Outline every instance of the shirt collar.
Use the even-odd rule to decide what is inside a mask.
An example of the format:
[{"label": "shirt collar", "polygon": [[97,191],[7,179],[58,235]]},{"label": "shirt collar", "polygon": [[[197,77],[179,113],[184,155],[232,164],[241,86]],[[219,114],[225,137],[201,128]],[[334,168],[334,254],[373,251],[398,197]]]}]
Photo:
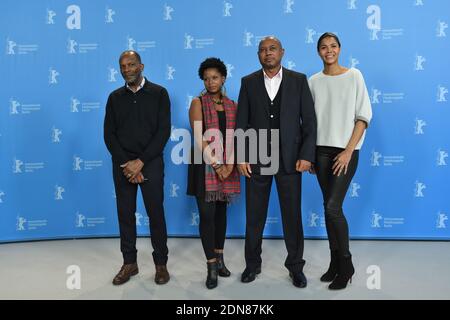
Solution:
[{"label": "shirt collar", "polygon": [[[144,87],[144,85],[146,80],[144,76],[140,84],[135,92],[137,92]],[[128,84],[127,82],[126,84],[126,88],[129,90],[133,92],[133,91],[129,85]]]},{"label": "shirt collar", "polygon": [[264,78],[268,80],[278,79],[282,79],[282,74],[283,68],[282,65],[279,71],[273,78],[269,78],[265,72],[263,68],[263,70]]}]

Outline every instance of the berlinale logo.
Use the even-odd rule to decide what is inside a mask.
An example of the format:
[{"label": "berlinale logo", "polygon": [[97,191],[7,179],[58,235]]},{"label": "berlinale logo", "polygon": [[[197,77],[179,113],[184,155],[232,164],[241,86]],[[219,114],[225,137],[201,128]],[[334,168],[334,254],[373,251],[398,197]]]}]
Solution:
[{"label": "berlinale logo", "polygon": [[75,97],[71,97],[70,100],[71,101],[70,104],[70,110],[72,113],[76,113],[79,112],[78,106],[79,106],[81,102],[76,98]]},{"label": "berlinale logo", "polygon": [[116,76],[118,73],[118,72],[115,68],[109,67],[108,68],[108,82],[115,82],[117,81]]},{"label": "berlinale logo", "polygon": [[421,198],[425,197],[423,191],[425,188],[426,190],[426,185],[424,183],[417,181],[415,182],[414,197]]},{"label": "berlinale logo", "polygon": [[248,32],[247,29],[244,33],[244,46],[246,47],[253,46],[252,41],[253,37],[254,39],[254,34],[250,32]]},{"label": "berlinale logo", "polygon": [[21,160],[14,158],[13,161],[13,173],[22,173],[22,167],[24,164],[25,163]]},{"label": "berlinale logo", "polygon": [[381,153],[378,152],[374,150],[372,150],[371,162],[371,166],[380,166],[380,162],[379,162],[382,157]]},{"label": "berlinale logo", "polygon": [[319,219],[320,218],[318,214],[314,212],[311,212],[309,215],[308,222],[308,226],[311,227],[318,227],[318,223],[317,222]]},{"label": "berlinale logo", "polygon": [[22,231],[26,230],[25,225],[25,224],[27,221],[28,220],[23,217],[18,216],[16,222],[16,230],[18,231]]},{"label": "berlinale logo", "polygon": [[380,99],[379,98],[381,95],[382,94],[381,91],[375,88],[372,88],[371,103],[374,104],[378,104],[380,103]]},{"label": "berlinale logo", "polygon": [[163,20],[166,21],[171,21],[172,19],[172,15],[171,15],[174,11],[174,9],[166,4],[164,6],[163,16]]},{"label": "berlinale logo", "polygon": [[294,1],[292,0],[285,0],[284,9],[284,13],[291,14],[289,13],[293,13],[292,5],[293,6],[294,5]]},{"label": "berlinale logo", "polygon": [[441,229],[445,229],[447,227],[445,221],[449,220],[448,219],[448,217],[445,213],[439,212],[438,211],[436,223],[436,228]]},{"label": "berlinale logo", "polygon": [[223,16],[226,17],[230,17],[231,15],[231,10],[233,7],[232,3],[225,1],[224,0],[223,12]]},{"label": "berlinale logo", "polygon": [[111,24],[109,23],[114,23],[113,16],[114,15],[116,14],[114,10],[108,7],[106,7],[105,19],[105,23]]},{"label": "berlinale logo", "polygon": [[448,90],[447,88],[440,85],[438,85],[437,100],[437,102],[447,102],[447,98],[446,95],[448,94]]},{"label": "berlinale logo", "polygon": [[446,36],[445,30],[448,28],[448,24],[445,22],[439,20],[438,23],[437,32],[436,36],[441,38]]},{"label": "berlinale logo", "polygon": [[374,228],[381,228],[380,222],[383,218],[380,214],[374,211],[373,210],[371,221],[371,227]]},{"label": "berlinale logo", "polygon": [[17,45],[17,43],[15,41],[11,40],[8,38],[6,42],[6,54],[9,55],[14,55],[15,53],[15,48]]},{"label": "berlinale logo", "polygon": [[70,54],[77,54],[76,47],[78,44],[76,41],[70,38],[67,41],[67,53]]},{"label": "berlinale logo", "polygon": [[52,143],[60,143],[61,141],[62,130],[61,130],[57,128],[53,127],[52,130],[52,135],[51,133],[52,139]]},{"label": "berlinale logo", "polygon": [[437,166],[447,166],[446,159],[449,155],[448,152],[445,151],[441,149],[438,149],[437,164]]},{"label": "berlinale logo", "polygon": [[167,65],[166,68],[167,66],[166,73],[166,80],[174,80],[174,74],[176,70],[173,66]]},{"label": "berlinale logo", "polygon": [[352,182],[351,184],[351,188],[350,197],[354,198],[355,197],[359,197],[359,195],[358,191],[361,187],[360,184],[356,183],[357,182]]},{"label": "berlinale logo", "polygon": [[306,29],[306,38],[305,43],[309,44],[313,44],[315,42],[313,37],[318,33],[313,29],[308,27]]},{"label": "berlinale logo", "polygon": [[64,187],[56,185],[55,186],[55,200],[63,200],[63,198],[62,193],[66,191],[65,190]]},{"label": "berlinale logo", "polygon": [[424,120],[416,118],[416,122],[414,134],[417,135],[422,135],[424,134],[424,130],[422,129],[426,126],[426,122]]},{"label": "berlinale logo", "polygon": [[54,18],[56,15],[56,14],[53,10],[47,9],[46,25],[47,24],[55,24]]},{"label": "berlinale logo", "polygon": [[179,196],[178,193],[178,191],[180,188],[178,185],[172,182],[170,184],[170,193],[169,197],[175,198]]},{"label": "berlinale logo", "polygon": [[136,226],[140,226],[142,225],[141,220],[143,217],[143,215],[141,213],[137,212],[135,213],[136,225]]},{"label": "berlinale logo", "polygon": [[425,70],[423,65],[426,61],[426,58],[424,56],[416,54],[414,66],[414,70],[417,71],[421,71]]},{"label": "berlinale logo", "polygon": [[18,108],[20,107],[20,103],[16,100],[14,98],[10,98],[9,103],[10,101],[10,115],[19,114],[19,110]]},{"label": "berlinale logo", "polygon": [[348,0],[348,2],[347,9],[350,10],[355,10],[357,9],[356,4],[356,0]]},{"label": "berlinale logo", "polygon": [[199,220],[200,218],[198,213],[193,211],[191,213],[191,221],[190,225],[193,226],[198,226],[199,224]]},{"label": "berlinale logo", "polygon": [[50,69],[49,67],[49,84],[57,84],[58,82],[57,78],[60,74],[59,72],[51,67]]},{"label": "berlinale logo", "polygon": [[83,159],[82,159],[79,157],[75,155],[73,158],[73,171],[81,171],[82,169],[81,164],[83,163]]},{"label": "berlinale logo", "polygon": [[184,39],[184,49],[193,49],[192,44],[194,40],[194,39],[191,35],[187,34],[185,34]]},{"label": "berlinale logo", "polygon": [[83,222],[87,219],[86,218],[82,213],[81,215],[78,211],[76,214],[76,226],[77,228],[81,228],[85,227],[85,222]]}]

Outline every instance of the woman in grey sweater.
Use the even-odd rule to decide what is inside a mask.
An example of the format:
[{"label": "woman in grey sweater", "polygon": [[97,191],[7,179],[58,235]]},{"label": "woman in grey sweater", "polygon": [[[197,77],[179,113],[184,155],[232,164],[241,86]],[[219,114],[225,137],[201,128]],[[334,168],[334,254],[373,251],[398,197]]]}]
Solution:
[{"label": "woman in grey sweater", "polygon": [[318,53],[323,62],[324,68],[309,79],[309,84],[314,101],[317,120],[316,162],[311,172],[316,174],[323,194],[326,226],[331,254],[331,260],[328,271],[320,277],[322,282],[331,282],[328,288],[333,290],[345,288],[353,275],[354,271],[349,248],[349,234],[348,225],[342,209],[343,202],[351,181],[356,171],[358,161],[359,151],[364,141],[365,133],[372,116],[370,101],[363,77],[360,71],[354,68],[349,69],[340,65],[338,60],[341,47],[340,41],[336,35],[331,33],[325,33],[319,38],[317,46]]}]

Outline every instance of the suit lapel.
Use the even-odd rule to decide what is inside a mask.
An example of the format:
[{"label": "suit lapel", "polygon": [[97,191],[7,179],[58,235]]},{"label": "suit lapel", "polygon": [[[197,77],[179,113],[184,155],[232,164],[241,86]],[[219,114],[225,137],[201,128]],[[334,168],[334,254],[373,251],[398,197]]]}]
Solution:
[{"label": "suit lapel", "polygon": [[262,69],[261,69],[257,77],[257,92],[261,92],[261,93],[258,98],[259,102],[264,108],[268,117],[269,117],[270,111],[269,113],[269,108],[267,100],[267,96],[268,96],[265,85],[264,80],[264,74]]}]

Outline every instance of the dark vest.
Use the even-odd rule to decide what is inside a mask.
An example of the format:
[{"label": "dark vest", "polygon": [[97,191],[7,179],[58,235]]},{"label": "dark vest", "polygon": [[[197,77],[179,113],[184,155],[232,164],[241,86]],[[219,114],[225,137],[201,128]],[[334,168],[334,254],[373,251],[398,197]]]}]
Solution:
[{"label": "dark vest", "polygon": [[[283,80],[280,85],[279,89],[273,101],[270,100],[269,96],[265,90],[266,96],[267,110],[269,110],[269,122],[268,143],[269,143],[268,148],[269,156],[270,154],[270,144],[272,141],[271,133],[270,130],[275,129],[280,129],[280,112],[282,96],[282,92]],[[278,142],[280,150],[279,149],[280,160],[281,158],[281,152],[280,135],[279,131],[279,140]]]}]

